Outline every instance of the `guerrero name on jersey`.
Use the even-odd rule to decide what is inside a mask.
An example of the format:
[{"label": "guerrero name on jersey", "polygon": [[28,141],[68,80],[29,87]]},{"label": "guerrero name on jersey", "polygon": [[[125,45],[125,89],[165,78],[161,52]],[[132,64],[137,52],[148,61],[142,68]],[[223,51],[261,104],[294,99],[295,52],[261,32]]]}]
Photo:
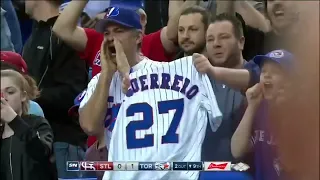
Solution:
[{"label": "guerrero name on jersey", "polygon": [[[221,123],[222,115],[218,107],[215,96],[208,77],[197,72],[193,64],[192,56],[179,59],[169,63],[158,63],[154,64],[148,68],[138,70],[130,74],[131,87],[129,89],[120,108],[113,128],[109,151],[108,161],[118,162],[125,161],[165,162],[180,161],[201,161],[201,146],[204,138],[208,119],[213,131],[217,130]],[[148,172],[134,171],[128,172],[106,171],[103,180],[133,179],[162,179],[166,180],[170,179],[174,180],[179,179],[197,179],[200,172],[192,171],[183,171],[179,172],[165,171],[156,171]]]}]

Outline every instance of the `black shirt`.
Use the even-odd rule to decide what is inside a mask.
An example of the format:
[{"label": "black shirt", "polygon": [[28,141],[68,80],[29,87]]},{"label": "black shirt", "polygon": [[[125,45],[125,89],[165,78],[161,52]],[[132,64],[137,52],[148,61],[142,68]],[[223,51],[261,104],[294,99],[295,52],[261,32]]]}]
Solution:
[{"label": "black shirt", "polygon": [[87,136],[86,135],[81,128],[77,117],[70,117],[68,113],[69,108],[73,106],[75,97],[79,94],[86,88],[88,81],[87,69],[85,61],[81,59],[76,51],[53,33],[52,28],[58,16],[54,16],[46,21],[34,21],[32,33],[24,46],[23,59],[25,60],[28,67],[28,72],[36,81],[41,92],[41,96],[35,100],[40,105],[54,132],[56,142],[64,142],[85,148]]},{"label": "black shirt", "polygon": [[0,179],[3,180],[50,180],[53,175],[50,166],[49,157],[51,153],[53,138],[53,134],[48,121],[41,117],[33,115],[24,115],[20,116],[16,116],[12,121],[7,124],[12,130],[14,134],[8,138],[2,139],[3,131],[0,135]]},{"label": "black shirt", "polygon": [[11,137],[5,139],[1,139],[0,156],[1,161],[0,162],[0,179],[6,180],[7,179],[11,179],[11,175],[10,160],[10,145]]}]

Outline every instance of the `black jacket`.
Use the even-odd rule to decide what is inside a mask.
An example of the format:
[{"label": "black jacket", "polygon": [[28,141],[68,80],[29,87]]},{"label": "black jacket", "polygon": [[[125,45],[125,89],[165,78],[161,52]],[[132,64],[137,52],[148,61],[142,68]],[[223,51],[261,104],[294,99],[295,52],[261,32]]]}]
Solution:
[{"label": "black jacket", "polygon": [[2,139],[2,135],[3,131],[0,132],[0,147],[1,151],[0,152],[1,156],[0,161],[1,165],[0,172],[0,180],[48,180],[52,179],[52,174],[50,166],[49,158],[52,152],[53,134],[52,130],[47,120],[41,117],[33,115],[27,115],[21,117],[17,116],[8,124],[10,128],[14,131],[14,135],[6,139]]},{"label": "black jacket", "polygon": [[55,137],[55,141],[66,142],[71,144],[84,146],[87,138],[85,134],[81,129],[77,118],[68,116],[68,110],[73,104],[75,97],[85,89],[88,81],[88,75],[85,61],[78,56],[77,52],[67,45],[60,39],[55,36],[52,31],[52,27],[57,18],[58,17],[49,18],[46,22],[42,21],[38,22],[34,21],[32,33],[25,45],[23,55],[28,67],[29,74],[36,79],[38,86],[41,91],[41,96],[36,101],[42,108],[46,118],[49,122],[54,132]]}]

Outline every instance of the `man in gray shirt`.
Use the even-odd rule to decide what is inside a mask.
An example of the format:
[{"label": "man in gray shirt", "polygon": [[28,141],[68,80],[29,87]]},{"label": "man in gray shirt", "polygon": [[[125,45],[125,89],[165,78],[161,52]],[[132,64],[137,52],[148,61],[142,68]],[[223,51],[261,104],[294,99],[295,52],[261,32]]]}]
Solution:
[{"label": "man in gray shirt", "polygon": [[[245,41],[243,34],[242,24],[235,15],[225,14],[220,14],[211,21],[208,27],[206,35],[206,47],[208,59],[205,61],[195,58],[194,63],[198,71],[202,73],[207,73],[211,79],[212,86],[216,96],[218,105],[223,115],[223,120],[221,125],[217,132],[212,132],[210,126],[208,126],[202,148],[202,161],[234,161],[231,152],[231,138],[239,123],[243,115],[245,108],[245,98],[240,91],[235,90],[214,79],[209,72],[210,67],[215,66],[231,68],[243,68],[246,62],[243,58],[242,53]],[[229,179],[230,173],[202,173],[200,179]],[[248,175],[244,173],[237,173],[233,179],[246,179]],[[195,56],[202,56],[204,55],[196,54]],[[222,176],[229,176],[223,178]]]},{"label": "man in gray shirt", "polygon": [[[207,32],[206,39],[206,45],[207,55],[209,60],[205,61],[198,61],[195,58],[195,65],[198,71],[202,73],[207,73],[209,68],[213,66],[217,66],[231,68],[243,68],[245,61],[242,56],[242,52],[245,40],[243,36],[242,24],[237,18],[236,16],[227,14],[220,14],[210,22]],[[233,160],[230,150],[230,139],[238,124],[242,116],[244,98],[240,91],[234,90],[212,78],[211,77],[212,86],[216,96],[219,107],[224,117],[222,124],[218,131],[214,133],[209,129],[207,131],[207,135],[203,147],[203,160],[216,160],[214,161],[223,160]]]}]

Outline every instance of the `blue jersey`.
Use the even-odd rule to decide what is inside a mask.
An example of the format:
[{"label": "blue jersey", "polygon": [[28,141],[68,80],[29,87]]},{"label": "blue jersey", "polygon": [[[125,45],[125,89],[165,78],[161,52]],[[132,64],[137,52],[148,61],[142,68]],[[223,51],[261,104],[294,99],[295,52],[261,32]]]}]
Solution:
[{"label": "blue jersey", "polygon": [[250,62],[245,63],[244,68],[248,70],[250,72],[250,76],[249,87],[251,87],[257,83],[259,83],[260,79],[260,75],[261,71],[260,67],[252,60],[248,61]]},{"label": "blue jersey", "polygon": [[276,149],[276,145],[275,140],[270,131],[270,123],[269,125],[270,120],[268,114],[268,107],[266,102],[262,102],[260,107],[258,110],[254,123],[253,131],[253,135],[252,139],[254,144],[255,162],[256,175],[254,179],[261,180],[275,180],[279,179],[281,169],[279,159],[277,155]]}]

